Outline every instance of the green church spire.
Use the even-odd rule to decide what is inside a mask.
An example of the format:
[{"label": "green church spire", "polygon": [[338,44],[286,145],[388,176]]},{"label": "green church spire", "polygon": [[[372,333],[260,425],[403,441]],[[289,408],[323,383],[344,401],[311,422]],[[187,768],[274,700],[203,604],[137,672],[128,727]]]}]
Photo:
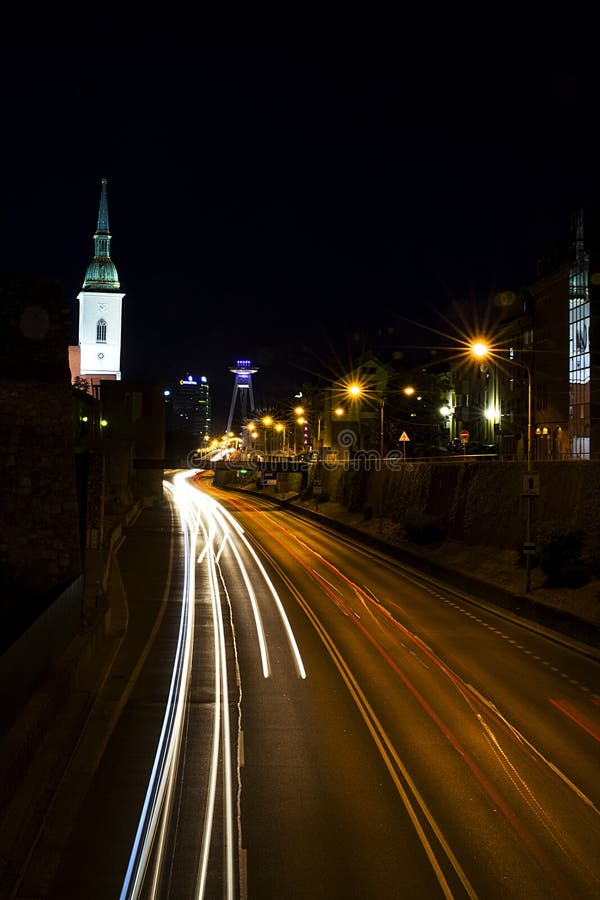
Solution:
[{"label": "green church spire", "polygon": [[119,290],[120,284],[116,268],[110,257],[110,246],[111,236],[109,232],[107,195],[107,179],[102,179],[100,202],[96,232],[94,236],[94,258],[87,269],[83,285],[83,290],[91,290],[110,291]]}]

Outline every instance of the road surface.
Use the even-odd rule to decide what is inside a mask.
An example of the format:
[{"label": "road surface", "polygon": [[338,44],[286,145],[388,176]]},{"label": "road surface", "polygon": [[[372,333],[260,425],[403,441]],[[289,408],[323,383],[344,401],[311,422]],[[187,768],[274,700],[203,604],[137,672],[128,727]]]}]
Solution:
[{"label": "road surface", "polygon": [[[130,627],[105,691],[113,693],[111,734],[50,883],[48,895],[54,898],[169,897],[289,898],[594,897],[600,894],[598,763],[600,724],[598,655],[517,623],[483,603],[476,604],[358,544],[254,497],[218,491],[179,477],[167,488],[168,502],[141,514],[118,553],[128,603]],[[29,896],[41,863],[34,858],[16,896]]]}]

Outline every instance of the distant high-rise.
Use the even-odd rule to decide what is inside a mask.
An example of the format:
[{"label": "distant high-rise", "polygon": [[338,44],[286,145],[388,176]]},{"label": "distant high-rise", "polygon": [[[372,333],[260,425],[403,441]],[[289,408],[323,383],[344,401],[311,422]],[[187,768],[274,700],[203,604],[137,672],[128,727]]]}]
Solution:
[{"label": "distant high-rise", "polygon": [[97,225],[94,237],[94,258],[87,268],[82,290],[78,295],[79,307],[79,346],[69,348],[69,361],[73,381],[78,374],[91,385],[97,385],[103,380],[120,380],[122,301],[125,295],[121,290],[116,268],[110,256],[111,236],[109,232],[107,194],[107,180],[102,178],[100,202]]},{"label": "distant high-rise", "polygon": [[167,427],[170,432],[175,432],[187,435],[200,447],[200,441],[211,434],[211,407],[210,388],[205,376],[197,377],[187,373],[181,380],[166,393],[167,406],[168,410]]},{"label": "distant high-rise", "polygon": [[254,400],[252,384],[252,375],[258,371],[258,368],[253,367],[250,360],[237,360],[235,367],[231,367],[229,371],[236,376],[235,379],[227,426],[227,434],[231,430],[236,402],[239,397],[242,419],[246,417],[248,412],[248,400],[250,401],[249,408],[251,413],[254,409]]}]

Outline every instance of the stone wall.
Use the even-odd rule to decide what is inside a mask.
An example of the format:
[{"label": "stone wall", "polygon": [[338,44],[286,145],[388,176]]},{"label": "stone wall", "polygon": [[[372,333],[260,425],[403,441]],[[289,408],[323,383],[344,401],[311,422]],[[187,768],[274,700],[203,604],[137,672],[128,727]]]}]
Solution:
[{"label": "stone wall", "polygon": [[[321,479],[323,492],[352,511],[361,512],[367,505],[375,516],[379,512],[380,488],[383,479],[383,515],[402,524],[409,511],[417,510],[435,517],[443,524],[448,538],[471,544],[509,549],[517,547],[523,540],[528,501],[523,497],[523,478],[526,472],[526,463],[505,463],[489,460],[483,462],[460,464],[405,463],[394,470],[364,472],[330,466],[318,466],[313,476]],[[540,524],[558,522],[568,528],[583,530],[588,547],[600,547],[600,462],[540,462],[533,465],[539,475],[540,495],[532,499],[532,536]]]},{"label": "stone wall", "polygon": [[72,418],[72,396],[68,366],[68,316],[61,283],[55,280],[22,276],[0,275],[0,497],[0,574],[4,597],[51,592],[75,578],[82,571]]}]

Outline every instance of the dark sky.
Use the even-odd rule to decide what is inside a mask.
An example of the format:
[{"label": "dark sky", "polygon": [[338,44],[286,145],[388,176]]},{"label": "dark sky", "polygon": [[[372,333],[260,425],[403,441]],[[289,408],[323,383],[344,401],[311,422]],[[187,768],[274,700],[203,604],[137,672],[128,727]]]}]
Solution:
[{"label": "dark sky", "polygon": [[[2,64],[3,148],[0,249],[2,270],[59,276],[72,307],[92,255],[101,177],[108,178],[112,253],[124,290],[123,376],[169,379],[188,369],[210,377],[218,403],[229,403],[232,381],[226,370],[238,356],[255,358],[274,384],[279,360],[292,359],[297,350],[366,326],[403,325],[404,317],[428,324],[457,300],[467,305],[535,279],[537,259],[565,232],[574,208],[598,198],[598,115],[597,37],[582,3],[550,15],[548,5],[476,3],[410,6],[390,3],[342,13],[304,5],[222,5],[192,21],[179,6],[124,19],[124,7],[99,8],[95,19],[58,21],[55,9],[33,23],[7,16]],[[433,340],[425,331],[420,338],[406,331],[406,340]]]}]

